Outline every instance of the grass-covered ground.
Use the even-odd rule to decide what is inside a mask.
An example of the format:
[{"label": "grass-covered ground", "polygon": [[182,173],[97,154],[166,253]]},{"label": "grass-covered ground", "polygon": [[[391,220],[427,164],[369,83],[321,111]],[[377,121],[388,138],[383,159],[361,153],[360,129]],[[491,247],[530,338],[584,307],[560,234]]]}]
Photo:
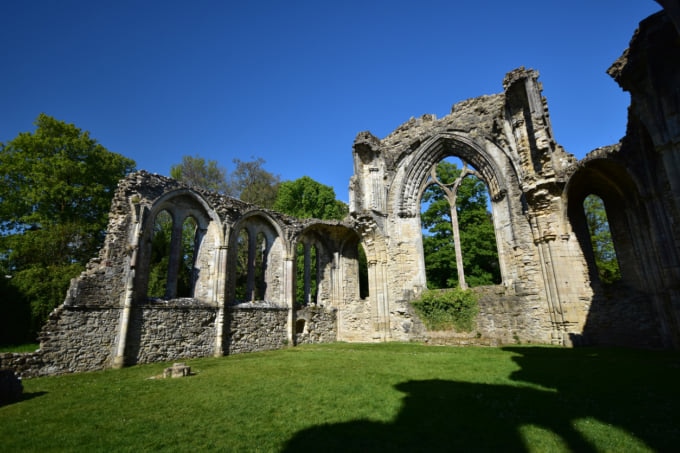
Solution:
[{"label": "grass-covered ground", "polygon": [[102,372],[24,380],[25,400],[0,408],[0,443],[6,452],[33,451],[316,451],[536,451],[676,451],[680,443],[680,353],[601,349],[570,349],[522,346],[502,348],[455,348],[405,344],[333,344],[299,347],[278,351],[187,361],[196,375],[179,379],[147,379],[160,373],[169,364],[156,364]]},{"label": "grass-covered ground", "polygon": [[41,346],[37,343],[29,343],[31,344],[0,346],[0,353],[11,352],[23,353],[28,352],[34,352]]}]

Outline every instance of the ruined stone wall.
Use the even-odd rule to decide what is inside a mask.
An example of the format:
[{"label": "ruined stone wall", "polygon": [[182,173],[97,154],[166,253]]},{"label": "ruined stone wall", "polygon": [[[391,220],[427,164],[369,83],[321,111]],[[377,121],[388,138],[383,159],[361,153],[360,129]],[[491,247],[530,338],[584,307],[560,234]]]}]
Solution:
[{"label": "ruined stone wall", "polygon": [[[42,333],[40,351],[29,358],[4,358],[31,375],[52,374],[85,371],[142,363],[237,353],[279,348],[294,342],[295,247],[303,232],[322,237],[324,247],[319,249],[320,277],[317,290],[323,305],[334,306],[354,291],[341,285],[344,266],[353,266],[352,260],[337,260],[343,243],[358,244],[358,236],[347,223],[295,219],[217,194],[185,186],[174,180],[142,171],[129,176],[120,183],[113,200],[105,244],[98,256],[89,263],[84,273],[72,281],[64,304],[52,314]],[[174,239],[186,219],[192,218],[197,226],[193,286],[189,297],[176,297],[177,268],[169,264],[166,295],[162,297],[148,297],[151,251],[156,216],[164,210],[170,214]],[[238,235],[245,228],[254,239],[263,234],[265,238],[264,262],[248,262],[248,284],[250,288],[255,266],[262,266],[263,299],[244,305],[234,298],[237,267]],[[319,314],[310,319],[313,334],[308,341],[332,341],[337,335],[335,315],[327,319]],[[172,244],[179,242],[172,238],[169,262],[178,263],[181,250]]]},{"label": "ruined stone wall", "polygon": [[[443,119],[430,115],[412,118],[382,140],[367,132],[358,133],[353,146],[354,173],[350,182],[350,216],[342,222],[296,219],[211,192],[189,187],[169,178],[138,171],[121,182],[113,199],[104,247],[70,287],[63,306],[56,310],[43,330],[40,351],[29,355],[0,354],[0,364],[34,375],[93,370],[134,363],[274,349],[297,343],[335,341],[425,341],[461,344],[550,343],[565,345],[598,344],[680,348],[680,77],[680,41],[676,24],[663,12],[644,20],[625,53],[608,71],[631,96],[627,133],[620,143],[598,149],[579,162],[555,142],[547,106],[536,71],[519,68],[506,74],[501,93],[458,102]],[[480,313],[474,333],[428,333],[409,304],[426,288],[419,205],[433,165],[453,155],[474,166],[489,189],[503,284],[475,290],[480,294]],[[154,218],[165,209],[179,222],[191,216],[197,223],[200,236],[193,272],[197,277],[189,300],[178,299],[171,288],[177,270],[168,273],[168,294],[159,300],[147,297]],[[624,281],[610,287],[599,281],[581,203],[588,194],[599,195],[605,203]],[[235,299],[239,232],[247,230],[252,236],[266,235],[263,300],[254,300],[252,249],[248,265],[249,305]],[[296,309],[296,246],[315,244],[319,255],[315,307]],[[357,245],[366,250],[370,296],[359,298]]]},{"label": "ruined stone wall", "polygon": [[305,307],[296,311],[296,320],[295,345],[304,344],[309,344],[333,342],[337,340],[337,310],[333,309],[325,309],[321,307]]},{"label": "ruined stone wall", "polygon": [[373,322],[371,314],[372,308],[375,304],[368,298],[345,303],[339,307],[337,315],[337,336],[339,341],[354,342],[368,342],[375,341],[380,338],[374,334]]},{"label": "ruined stone wall", "polygon": [[179,300],[136,307],[132,310],[131,320],[128,333],[129,339],[126,345],[126,364],[162,362],[194,357],[205,357],[213,355],[215,348],[215,323],[217,310],[215,307],[202,305],[190,300],[186,301]]},{"label": "ruined stone wall", "polygon": [[[576,160],[554,141],[546,101],[542,96],[537,72],[521,68],[509,73],[503,82],[504,93],[463,101],[453,106],[450,114],[440,119],[427,115],[409,120],[382,140],[366,132],[358,134],[354,146],[354,173],[351,186],[351,213],[365,225],[364,237],[373,243],[367,254],[375,263],[371,287],[378,290],[375,299],[375,331],[392,340],[408,340],[411,336],[408,303],[426,287],[420,216],[420,198],[429,181],[431,169],[446,157],[459,157],[477,170],[489,190],[504,291],[530,307],[543,303],[542,310],[519,310],[514,314],[524,318],[522,324],[538,323],[544,327],[526,330],[534,342],[548,341],[559,344],[569,343],[569,333],[581,331],[587,315],[587,308],[582,302],[593,295],[587,284],[588,273],[582,254],[573,247],[574,240],[562,195],[568,165]],[[552,334],[543,334],[546,327]]]},{"label": "ruined stone wall", "polygon": [[287,333],[288,319],[288,309],[282,308],[259,308],[245,304],[237,307],[229,307],[228,314],[226,344],[225,351],[229,354],[252,352],[282,348],[290,344]]},{"label": "ruined stone wall", "polygon": [[53,312],[41,333],[40,346],[44,367],[39,374],[44,375],[58,374],[97,370],[107,368],[113,355],[117,337],[121,310],[115,307],[104,307],[96,305],[89,306],[73,306],[63,305]]},{"label": "ruined stone wall", "polygon": [[43,374],[44,364],[42,358],[42,354],[39,352],[34,352],[32,353],[0,353],[0,369],[9,369],[14,371],[19,377],[24,378],[37,377]]}]

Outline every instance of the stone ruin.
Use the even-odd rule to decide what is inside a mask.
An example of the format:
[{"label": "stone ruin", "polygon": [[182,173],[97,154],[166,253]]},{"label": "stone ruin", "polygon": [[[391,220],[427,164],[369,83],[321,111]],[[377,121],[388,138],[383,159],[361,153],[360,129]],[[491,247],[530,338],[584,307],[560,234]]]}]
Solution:
[{"label": "stone ruin", "polygon": [[[28,376],[92,370],[142,363],[256,351],[314,342],[428,341],[438,343],[497,345],[520,342],[571,346],[591,344],[660,348],[680,348],[680,18],[668,9],[642,20],[627,50],[607,71],[631,97],[626,136],[617,144],[596,149],[579,162],[556,143],[537,71],[520,68],[505,75],[502,93],[459,102],[443,119],[428,115],[407,121],[382,140],[366,132],[358,133],[353,146],[354,172],[350,182],[350,215],[343,221],[300,220],[210,192],[187,187],[174,180],[141,171],[121,181],[113,200],[105,245],[83,274],[72,282],[65,301],[51,316],[42,333],[40,351],[32,355],[1,355],[0,366],[11,366]],[[432,166],[449,156],[461,157],[478,171],[489,190],[502,278],[500,286],[476,288],[481,300],[476,328],[469,334],[437,334],[426,330],[409,305],[426,287],[420,218],[420,200]],[[604,200],[623,280],[612,287],[599,281],[582,202],[591,193]],[[169,256],[168,293],[164,298],[148,298],[151,245],[155,218],[163,210],[173,218],[174,236]],[[195,262],[190,297],[176,297],[180,226],[189,217],[197,224]],[[314,292],[315,302],[302,307],[296,303],[296,250],[306,251],[305,300]],[[238,247],[248,247],[246,302],[235,300]],[[368,261],[368,296],[360,297],[358,246],[363,247]],[[315,250],[315,278],[308,277],[309,255]]]}]

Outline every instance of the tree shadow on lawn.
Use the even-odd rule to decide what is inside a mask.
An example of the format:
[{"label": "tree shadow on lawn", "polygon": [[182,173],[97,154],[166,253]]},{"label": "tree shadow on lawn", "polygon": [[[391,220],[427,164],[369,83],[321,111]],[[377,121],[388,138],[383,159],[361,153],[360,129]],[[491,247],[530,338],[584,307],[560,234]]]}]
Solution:
[{"label": "tree shadow on lawn", "polygon": [[44,395],[49,392],[43,391],[39,391],[37,392],[23,392],[20,398],[16,400],[10,401],[0,401],[0,407],[6,406],[30,400]]},{"label": "tree shadow on lawn", "polygon": [[[603,349],[564,349],[540,347],[504,348],[516,354],[513,359],[521,368],[509,376],[516,385],[502,385],[439,380],[409,381],[398,384],[396,388],[405,394],[401,411],[391,423],[360,420],[314,427],[299,432],[287,443],[285,451],[368,451],[372,452],[417,451],[527,451],[530,447],[541,452],[555,447],[582,452],[614,450],[623,436],[639,448],[660,451],[674,451],[680,442],[680,357],[677,353]],[[531,445],[525,434],[532,430],[547,430],[559,436],[558,444]],[[583,431],[583,427],[598,421],[601,428]]]}]

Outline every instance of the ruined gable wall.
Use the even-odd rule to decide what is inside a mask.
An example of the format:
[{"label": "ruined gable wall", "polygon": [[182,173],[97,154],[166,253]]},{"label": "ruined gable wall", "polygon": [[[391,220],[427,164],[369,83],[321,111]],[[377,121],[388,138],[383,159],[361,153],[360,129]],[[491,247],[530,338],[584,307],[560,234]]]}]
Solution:
[{"label": "ruined gable wall", "polygon": [[[291,259],[289,255],[294,248],[290,240],[320,222],[312,219],[301,221],[217,194],[187,187],[174,180],[142,171],[129,176],[120,183],[113,201],[107,237],[99,256],[91,261],[83,274],[72,282],[65,303],[52,314],[42,333],[40,352],[22,366],[26,376],[94,370],[129,364],[280,348],[292,340],[292,297],[284,293],[292,288]],[[193,297],[167,300],[151,300],[146,297],[146,285],[148,281],[150,240],[155,215],[163,209],[169,209],[179,221],[189,215],[197,219],[200,239],[195,268],[198,278]],[[243,217],[268,234],[269,256],[266,273],[268,282],[267,295],[271,303],[245,307],[232,305],[235,301],[226,299],[228,274],[234,270],[227,261],[227,246],[230,234],[237,234],[234,228]],[[336,323],[314,321],[314,335],[305,341],[325,341],[336,336]],[[350,231],[339,222],[324,222],[341,231]],[[323,258],[326,268],[334,269],[329,259]],[[10,359],[18,366],[20,360]]]},{"label": "ruined gable wall", "polygon": [[[426,285],[419,214],[419,201],[431,167],[447,156],[457,156],[467,161],[481,173],[489,189],[503,282],[498,300],[512,301],[513,314],[501,307],[494,322],[478,327],[486,332],[496,329],[488,326],[506,324],[504,317],[524,317],[519,324],[532,341],[571,344],[572,338],[582,332],[593,295],[587,263],[567,215],[568,204],[563,192],[576,158],[564,151],[554,139],[547,106],[536,71],[520,68],[507,74],[503,82],[504,93],[467,100],[454,105],[450,114],[440,120],[431,115],[407,121],[382,141],[365,131],[357,136],[354,146],[355,173],[351,180],[350,209],[355,218],[370,218],[374,229],[373,237],[383,244],[385,252],[372,255],[377,267],[372,286],[384,291],[378,295],[383,300],[372,300],[375,316],[383,318],[374,326],[388,325],[389,334],[379,338],[408,339],[415,324],[409,317],[408,304]],[[489,317],[493,318],[494,309],[488,309]]]},{"label": "ruined gable wall", "polygon": [[542,96],[537,72],[521,68],[508,74],[504,82],[505,93],[468,100],[455,105],[446,117],[438,119],[431,115],[409,120],[382,141],[365,132],[358,135],[354,147],[355,174],[352,181],[353,193],[351,211],[357,216],[370,216],[380,233],[375,236],[384,241],[387,252],[382,263],[379,256],[374,257],[384,273],[377,272],[374,286],[386,288],[384,296],[388,301],[383,315],[392,339],[408,339],[413,322],[408,319],[408,303],[426,286],[419,215],[419,201],[431,168],[446,156],[458,156],[472,164],[482,175],[490,191],[505,293],[514,298],[513,303],[520,308],[513,316],[520,312],[533,327],[526,329],[535,341],[564,343],[569,330],[578,331],[583,325],[586,307],[582,301],[590,296],[585,286],[586,271],[581,258],[570,242],[573,238],[563,215],[564,208],[561,198],[564,167],[573,160],[553,139],[546,102]]}]

